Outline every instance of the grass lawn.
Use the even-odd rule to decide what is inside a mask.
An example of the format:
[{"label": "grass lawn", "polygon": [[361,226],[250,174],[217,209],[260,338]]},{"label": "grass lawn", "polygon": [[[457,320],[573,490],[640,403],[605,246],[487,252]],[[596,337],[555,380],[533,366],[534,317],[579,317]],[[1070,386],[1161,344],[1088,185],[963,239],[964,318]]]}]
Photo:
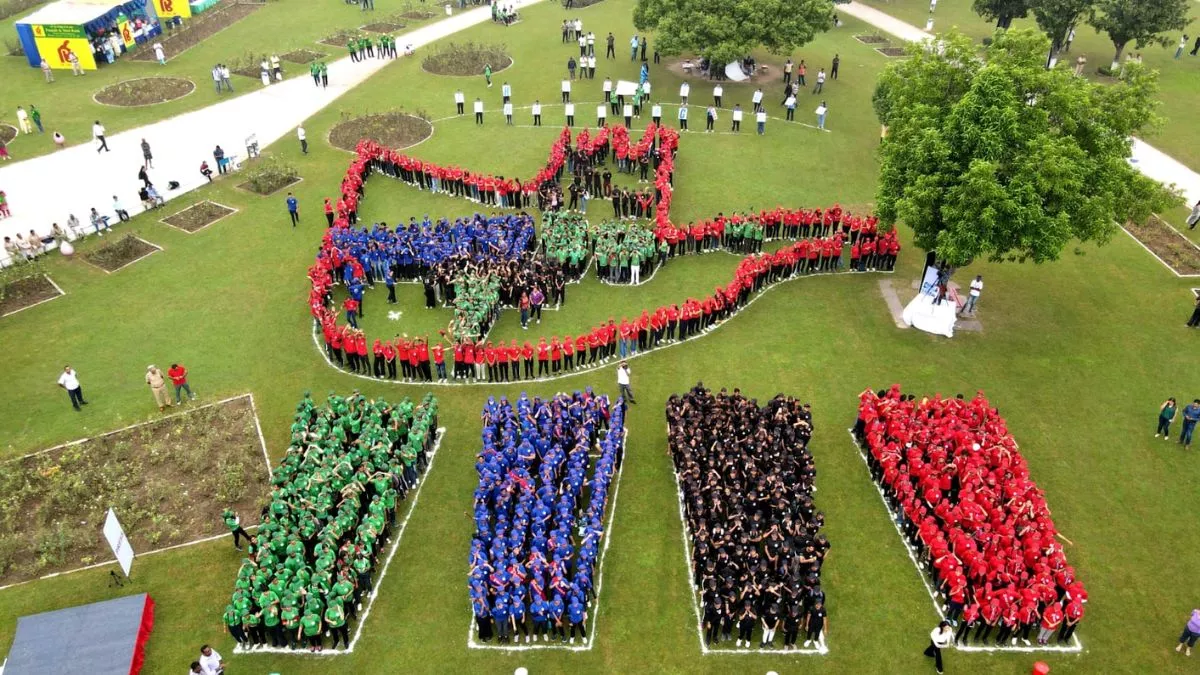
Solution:
[{"label": "grass lawn", "polygon": [[[280,55],[299,48],[328,53],[330,61],[346,56],[346,49],[316,43],[341,29],[354,28],[421,4],[404,0],[380,0],[374,13],[360,11],[357,6],[339,2],[304,3],[304,11],[298,12],[296,2],[273,1],[161,66],[153,61],[134,61],[129,55],[82,77],[73,77],[70,70],[55,70],[55,83],[46,83],[40,70],[29,66],[26,57],[0,56],[0,100],[1,122],[16,126],[15,107],[35,105],[42,111],[45,135],[18,136],[8,147],[14,161],[54,151],[51,135],[55,129],[63,133],[69,144],[91,142],[91,123],[100,118],[111,135],[209,105],[225,98],[262,88],[261,81],[235,74],[230,77],[236,91],[219,95],[213,89],[210,70],[218,62],[229,65],[250,55],[256,55],[276,53]],[[121,108],[95,103],[93,95],[108,85],[125,80],[155,76],[186,78],[195,83],[196,89],[190,94],[170,102],[134,108]],[[16,43],[15,23],[30,12],[24,12],[0,22],[0,35]],[[308,75],[308,66],[283,61],[285,76]],[[405,31],[428,22],[407,21]],[[137,50],[149,50],[148,44],[138,46]]]},{"label": "grass lawn", "polygon": [[[1193,336],[1182,326],[1192,305],[1188,281],[1177,279],[1124,234],[1117,233],[1109,246],[1068,248],[1060,262],[1043,266],[976,264],[959,275],[985,274],[988,284],[978,313],[985,329],[948,340],[894,327],[874,275],[821,277],[787,282],[704,339],[635,360],[627,459],[605,572],[598,642],[590,652],[504,652],[467,650],[468,602],[465,584],[481,405],[487,394],[518,394],[520,387],[437,387],[446,437],[355,654],[327,659],[269,655],[231,656],[232,640],[221,634],[220,616],[241,559],[226,540],[137,559],[129,589],[106,588],[107,568],[0,590],[0,650],[10,642],[17,616],[134,592],[149,592],[158,603],[146,672],[183,671],[203,641],[215,644],[237,672],[382,672],[400,663],[417,672],[656,672],[922,672],[930,667],[921,655],[936,614],[845,431],[853,422],[859,390],[901,382],[908,392],[970,393],[982,388],[1007,419],[1064,534],[1076,542],[1067,555],[1091,593],[1079,655],[1044,656],[1056,673],[1181,672],[1191,663],[1171,649],[1194,600],[1171,579],[1187,579],[1194,548],[1185,535],[1198,467],[1176,444],[1151,439],[1157,406],[1165,396],[1197,397]],[[560,45],[561,8],[542,2],[512,28],[481,24],[453,39],[506,43],[516,62],[489,91],[481,78],[444,78],[423,72],[417,59],[400,59],[306,124],[312,148],[303,157],[289,140],[269,150],[300,167],[301,226],[290,228],[282,196],[258,197],[233,187],[240,177],[222,179],[168,209],[121,226],[164,250],[110,276],[80,260],[56,257],[46,266],[67,297],[0,320],[0,342],[14,346],[0,383],[0,457],[7,457],[158,416],[142,378],[147,363],[185,362],[202,401],[253,391],[271,456],[283,455],[294,405],[303,394],[358,389],[371,396],[422,396],[424,388],[363,381],[328,368],[312,344],[305,275],[324,227],[320,199],[334,194],[351,156],[323,141],[340,116],[402,108],[440,118],[452,113],[455,87],[489,104],[484,128],[467,118],[442,120],[414,156],[498,173],[528,175],[540,167],[560,116],[558,82],[575,47]],[[785,391],[813,403],[820,506],[833,547],[824,575],[831,615],[828,656],[700,656],[662,417],[665,399],[701,380],[713,388],[738,386],[761,399]],[[830,134],[772,119],[766,136],[685,134],[681,141],[673,216],[679,222],[742,208],[870,203],[874,196],[878,126],[869,103],[876,75],[887,59],[852,37],[868,29],[851,21],[795,54],[816,67],[841,54],[841,79],[826,86]],[[539,331],[522,332],[509,312],[496,329],[502,337],[569,332],[725,281],[737,258],[725,254],[671,261],[655,281],[638,289],[603,287],[591,281],[570,288],[563,311],[547,313]],[[470,213],[474,205],[376,178],[368,182],[363,218],[386,221]],[[419,287],[402,286],[399,322],[386,322],[380,290],[367,297],[369,330],[423,331],[443,320],[422,308]],[[598,34],[629,39],[632,0],[610,0],[572,13]],[[1028,673],[1033,654],[947,654],[954,672]],[[191,235],[157,220],[206,198],[239,212]],[[518,106],[542,99],[546,128],[505,127],[499,111],[501,81],[510,81]],[[541,394],[589,385],[616,393],[611,367],[526,389]],[[597,82],[575,84],[577,101],[599,101],[603,75],[633,79],[636,63],[600,60]],[[66,361],[77,369],[91,405],[75,414],[54,381]],[[904,250],[893,282],[904,290],[919,273],[922,256],[903,231]],[[680,80],[655,66],[655,97],[671,102]],[[726,85],[726,100],[747,106],[754,86]],[[710,95],[706,84],[692,83],[693,113]],[[771,113],[781,117],[778,82],[767,89]],[[809,93],[797,119],[804,122],[817,103]]]}]

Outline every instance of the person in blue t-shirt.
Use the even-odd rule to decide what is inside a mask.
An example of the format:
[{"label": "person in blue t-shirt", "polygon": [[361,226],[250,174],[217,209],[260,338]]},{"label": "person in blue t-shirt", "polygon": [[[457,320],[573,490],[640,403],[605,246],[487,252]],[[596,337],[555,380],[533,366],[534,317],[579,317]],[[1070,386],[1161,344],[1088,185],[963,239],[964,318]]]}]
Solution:
[{"label": "person in blue t-shirt", "polygon": [[567,613],[570,624],[570,643],[574,644],[576,628],[580,633],[583,642],[587,643],[587,635],[584,623],[586,619],[586,609],[580,599],[579,595],[573,594],[567,609]]},{"label": "person in blue t-shirt", "polygon": [[298,200],[290,191],[287,196],[286,203],[292,225],[295,227],[299,221],[298,212]]}]

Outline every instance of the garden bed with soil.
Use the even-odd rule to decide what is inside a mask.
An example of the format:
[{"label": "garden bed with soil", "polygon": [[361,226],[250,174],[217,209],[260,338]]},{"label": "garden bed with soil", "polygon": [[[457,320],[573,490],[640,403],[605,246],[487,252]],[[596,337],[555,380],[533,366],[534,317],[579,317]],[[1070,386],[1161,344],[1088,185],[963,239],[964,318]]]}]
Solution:
[{"label": "garden bed with soil", "polygon": [[888,57],[894,58],[906,56],[907,54],[905,49],[901,47],[887,47],[885,48],[876,48],[876,51]]},{"label": "garden bed with soil", "polygon": [[1156,216],[1151,216],[1145,224],[1139,225],[1127,222],[1125,230],[1161,259],[1167,266],[1180,275],[1200,275],[1200,249],[1190,240]]},{"label": "garden bed with soil", "polygon": [[161,249],[131,234],[130,234],[82,254],[83,258],[88,262],[108,272],[114,272]]},{"label": "garden bed with soil", "polygon": [[409,10],[396,15],[397,17],[414,21],[423,21],[437,16],[437,14],[433,12],[425,10]]},{"label": "garden bed with soil", "polygon": [[490,65],[493,73],[501,71],[511,66],[513,62],[504,45],[495,45],[472,43],[450,43],[425,57],[421,67],[426,71],[434,74],[456,76],[480,76],[483,72],[485,65]]},{"label": "garden bed with soil", "polygon": [[361,27],[361,30],[375,33],[386,34],[390,34],[405,28],[404,24],[385,22],[378,22],[365,25]]},{"label": "garden bed with soil", "polygon": [[363,139],[370,139],[385,147],[398,150],[410,147],[425,140],[433,134],[433,125],[423,117],[401,112],[391,112],[363,116],[343,121],[335,125],[331,130],[329,136],[330,144],[341,149],[354,152],[358,143]]},{"label": "garden bed with soil", "polygon": [[866,44],[887,44],[889,40],[879,35],[873,35],[865,34],[863,35],[857,35],[853,37],[859,41]]},{"label": "garden bed with soil", "polygon": [[126,107],[137,107],[163,103],[184,97],[195,90],[195,84],[189,80],[170,77],[148,77],[122,81],[103,88],[94,95],[96,102],[107,105]]},{"label": "garden bed with soil", "polygon": [[12,141],[18,135],[18,129],[12,125],[0,123],[0,141],[6,144]]},{"label": "garden bed with soil", "polygon": [[[0,554],[0,586],[113,559],[102,533],[106,510],[113,507],[133,548],[139,554],[228,532],[219,515],[224,508],[234,508],[247,524],[255,522],[269,491],[269,473],[250,396],[244,396],[10,461],[0,473]],[[147,391],[146,406],[152,404]]]},{"label": "garden bed with soil", "polygon": [[358,39],[365,36],[362,31],[355,29],[343,29],[318,41],[319,44],[347,49],[348,43],[350,39]]},{"label": "garden bed with soil", "polygon": [[[167,58],[172,58],[216,34],[265,6],[264,3],[241,4],[233,0],[227,0],[186,23],[185,27],[160,40]],[[132,59],[136,61],[156,61],[153,49],[142,49],[134,52]]]},{"label": "garden bed with soil", "polygon": [[268,177],[255,178],[237,185],[239,189],[245,190],[261,196],[269,196],[301,181],[303,179],[298,176],[287,177],[283,176],[272,176]]},{"label": "garden bed with soil", "polygon": [[320,51],[302,48],[290,51],[280,56],[281,60],[302,65],[311,63],[313,61],[326,57],[325,53]]},{"label": "garden bed with soil", "polygon": [[3,291],[0,295],[0,317],[7,316],[37,304],[63,295],[62,291],[44,275],[39,274],[10,282],[4,286]]},{"label": "garden bed with soil", "polygon": [[229,215],[236,213],[236,209],[231,208],[209,201],[204,201],[193,205],[169,217],[163,219],[163,222],[188,232],[193,233]]}]

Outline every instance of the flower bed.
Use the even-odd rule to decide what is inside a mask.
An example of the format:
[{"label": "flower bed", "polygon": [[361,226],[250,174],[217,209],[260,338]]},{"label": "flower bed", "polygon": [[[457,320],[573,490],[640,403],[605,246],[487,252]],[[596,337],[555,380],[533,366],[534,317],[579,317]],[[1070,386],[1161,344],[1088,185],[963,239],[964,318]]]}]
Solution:
[{"label": "flower bed", "polygon": [[860,396],[859,418],[853,430],[868,465],[915,558],[947,605],[936,602],[938,611],[951,620],[959,620],[958,640],[960,644],[1015,646],[1020,638],[1028,648],[1034,631],[1039,629],[1038,646],[1048,647],[1051,639],[1064,647],[1072,642],[1074,626],[1082,615],[1088,594],[1068,562],[1050,511],[1002,417],[980,392],[973,400],[903,396],[898,384],[883,392],[864,391]]},{"label": "flower bed", "polygon": [[[583,645],[594,639],[600,577],[616,500],[616,486],[625,447],[625,402],[591,394],[590,390],[545,400],[523,394],[514,402],[489,398],[483,407],[484,429],[476,466],[479,477],[474,509],[475,532],[471,543],[468,582],[475,622],[468,640],[490,643],[494,635],[499,646],[513,642],[575,644],[577,628]],[[525,420],[543,420],[536,427]]]}]

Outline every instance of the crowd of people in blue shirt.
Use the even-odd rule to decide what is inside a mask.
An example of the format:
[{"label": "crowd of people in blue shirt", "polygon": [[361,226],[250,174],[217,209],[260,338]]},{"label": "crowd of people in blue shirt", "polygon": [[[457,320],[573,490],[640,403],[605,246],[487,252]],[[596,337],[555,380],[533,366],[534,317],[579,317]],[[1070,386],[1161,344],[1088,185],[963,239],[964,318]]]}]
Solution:
[{"label": "crowd of people in blue shirt", "polygon": [[469,590],[479,640],[499,643],[544,641],[575,642],[577,632],[586,645],[588,608],[596,596],[595,585],[604,534],[604,515],[614,476],[620,470],[625,444],[625,401],[596,395],[589,389],[544,399],[522,393],[515,402],[490,396],[483,408],[482,448],[475,463],[480,479],[475,494],[475,531],[470,552]]}]

